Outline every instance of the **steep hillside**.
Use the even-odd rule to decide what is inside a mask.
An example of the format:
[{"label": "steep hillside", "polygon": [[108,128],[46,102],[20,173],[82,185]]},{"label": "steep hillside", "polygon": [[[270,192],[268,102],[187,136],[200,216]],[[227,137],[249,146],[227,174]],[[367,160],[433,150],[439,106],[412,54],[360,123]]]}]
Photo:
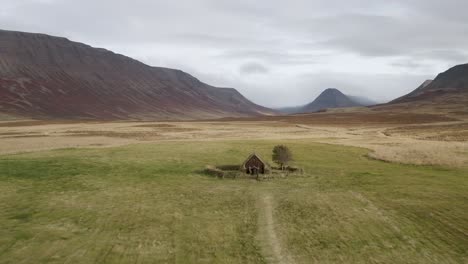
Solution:
[{"label": "steep hillside", "polygon": [[429,80],[426,81],[416,89],[410,93],[406,95],[394,100],[389,103],[372,107],[373,110],[399,112],[428,113],[448,116],[462,120],[468,120],[468,64],[456,66],[437,76],[433,81]]},{"label": "steep hillside", "polygon": [[391,103],[396,103],[406,101],[411,101],[411,98],[415,98],[414,97],[423,93],[424,93],[426,87],[429,85],[434,81],[432,80],[426,80],[417,88],[411,92],[390,102]]},{"label": "steep hillside", "polygon": [[128,57],[103,49],[95,48],[63,38],[40,34],[6,31],[0,30],[0,113],[39,118],[75,118],[98,119],[189,119],[252,116],[275,113],[271,110],[257,105],[249,101],[234,89],[213,87],[202,82],[190,75],[179,70],[155,67],[151,67]]},{"label": "steep hillside", "polygon": [[438,101],[441,99],[454,96],[459,97],[466,97],[468,94],[468,64],[456,66],[438,75],[433,81],[429,80],[425,81],[420,87],[410,93],[391,102],[391,104],[418,101]]},{"label": "steep hillside", "polygon": [[362,106],[362,105],[352,100],[347,96],[338,90],[339,89],[329,88],[323,92],[311,103],[305,106],[301,110],[301,112],[315,112],[326,109],[331,108],[338,108],[351,107]]}]

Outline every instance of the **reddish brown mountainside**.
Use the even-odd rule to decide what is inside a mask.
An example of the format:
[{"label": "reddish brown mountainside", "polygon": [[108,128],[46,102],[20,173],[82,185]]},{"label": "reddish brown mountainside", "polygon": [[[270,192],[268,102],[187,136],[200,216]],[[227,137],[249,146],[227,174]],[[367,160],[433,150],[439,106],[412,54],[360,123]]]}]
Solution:
[{"label": "reddish brown mountainside", "polygon": [[468,63],[463,65],[459,65],[452,68],[443,73],[439,74],[433,81],[429,80],[425,81],[422,85],[412,92],[391,102],[391,104],[418,101],[438,101],[442,98],[453,97],[467,97],[468,93]]},{"label": "reddish brown mountainside", "polygon": [[78,118],[101,119],[187,119],[252,116],[267,114],[274,114],[272,110],[257,105],[249,101],[234,89],[212,87],[181,71],[165,68],[151,67],[125,56],[103,49],[94,48],[87,45],[70,41],[64,38],[54,37],[48,35],[6,31],[0,30],[0,113],[39,118]]},{"label": "reddish brown mountainside", "polygon": [[372,107],[371,109],[398,112],[430,113],[449,116],[464,120],[468,118],[468,64],[456,66],[438,75],[433,81],[427,80],[419,87],[410,93],[395,100],[389,103]]}]

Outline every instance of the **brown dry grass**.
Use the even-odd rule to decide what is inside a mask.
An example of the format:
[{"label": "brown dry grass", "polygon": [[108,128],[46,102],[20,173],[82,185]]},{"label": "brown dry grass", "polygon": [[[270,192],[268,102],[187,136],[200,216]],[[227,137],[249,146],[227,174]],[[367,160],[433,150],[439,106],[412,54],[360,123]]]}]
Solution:
[{"label": "brown dry grass", "polygon": [[385,133],[391,136],[393,135],[402,136],[413,137],[419,139],[425,140],[448,141],[468,141],[468,122],[455,122],[457,123],[441,124],[436,124],[416,126],[411,126],[399,127],[386,130]]},{"label": "brown dry grass", "polygon": [[399,144],[395,146],[372,146],[373,152],[369,153],[369,157],[380,160],[407,164],[426,165],[444,165],[454,167],[462,167],[467,165],[468,159],[468,143],[458,143],[435,141],[431,141],[421,142],[416,141],[412,142],[408,142],[405,144]]},{"label": "brown dry grass", "polygon": [[[468,147],[466,141],[468,122],[452,121],[447,123],[445,118],[435,118],[431,115],[416,115],[405,120],[398,124],[386,124],[372,121],[376,113],[363,115],[359,114],[349,119],[350,112],[330,118],[330,114],[306,115],[287,117],[268,117],[272,121],[252,120],[181,122],[76,122],[68,121],[63,123],[39,121],[27,121],[3,122],[0,127],[0,153],[12,153],[74,147],[114,146],[146,142],[165,141],[200,141],[258,139],[270,139],[280,141],[288,139],[312,139],[317,142],[364,147],[371,150],[370,157],[386,161],[416,164],[427,164],[453,166],[465,166],[468,162]],[[417,117],[420,122],[445,120],[441,123],[423,124],[403,124]],[[397,114],[385,122],[399,119]],[[367,122],[357,122],[365,117]],[[382,114],[379,118],[390,117]]]},{"label": "brown dry grass", "polygon": [[133,127],[137,127],[152,128],[171,128],[176,127],[176,126],[172,124],[167,124],[151,123],[149,124],[137,125]]},{"label": "brown dry grass", "polygon": [[16,120],[12,121],[6,120],[8,121],[0,122],[0,127],[24,127],[35,126],[50,125],[59,124],[57,125],[66,124],[78,124],[82,123],[87,124],[100,124],[109,122],[107,121],[98,121],[76,120]]},{"label": "brown dry grass", "polygon": [[359,109],[355,112],[340,112],[334,111],[309,114],[300,114],[284,116],[268,116],[244,119],[232,118],[226,118],[219,121],[240,121],[244,120],[253,121],[278,121],[296,124],[323,125],[339,126],[360,125],[368,126],[369,125],[386,125],[409,124],[419,124],[439,122],[446,122],[457,121],[458,119],[444,115],[437,114],[419,113],[392,112],[388,111],[374,111],[368,109],[364,111]]}]

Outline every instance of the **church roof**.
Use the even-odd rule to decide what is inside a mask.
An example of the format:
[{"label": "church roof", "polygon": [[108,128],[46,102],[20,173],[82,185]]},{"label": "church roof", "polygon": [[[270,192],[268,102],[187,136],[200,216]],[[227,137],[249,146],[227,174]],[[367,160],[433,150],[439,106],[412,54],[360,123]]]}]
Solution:
[{"label": "church roof", "polygon": [[253,153],[243,162],[242,167],[243,168],[245,168],[245,164],[254,157],[255,157],[263,163],[266,167],[270,167],[270,165],[262,159],[259,155],[254,152],[255,153]]}]

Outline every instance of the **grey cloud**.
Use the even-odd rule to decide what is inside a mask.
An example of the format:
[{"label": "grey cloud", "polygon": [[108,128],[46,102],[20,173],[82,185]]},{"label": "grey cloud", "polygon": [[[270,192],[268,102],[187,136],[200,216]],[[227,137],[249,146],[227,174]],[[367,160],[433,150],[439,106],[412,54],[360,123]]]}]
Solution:
[{"label": "grey cloud", "polygon": [[241,74],[265,74],[269,72],[269,69],[265,66],[259,63],[253,62],[242,64],[239,70]]},{"label": "grey cloud", "polygon": [[315,24],[322,24],[327,31],[332,33],[323,32],[324,30],[311,29],[316,34],[326,36],[329,38],[316,44],[323,47],[331,47],[357,53],[364,56],[384,56],[409,55],[424,52],[428,55],[439,55],[435,58],[440,58],[441,53],[437,53],[437,50],[452,50],[454,53],[463,51],[468,44],[468,35],[462,32],[466,32],[466,24],[458,24],[444,23],[440,21],[435,21],[430,17],[391,17],[387,16],[355,14],[351,15],[348,14],[320,19]]},{"label": "grey cloud", "polygon": [[285,52],[270,50],[248,50],[239,49],[235,50],[231,50],[225,51],[217,56],[225,59],[242,60],[250,60],[254,59],[263,61],[270,64],[299,65],[315,64],[319,62],[319,60],[326,56],[326,54],[319,54],[321,55],[307,53],[303,52],[299,53]]},{"label": "grey cloud", "polygon": [[446,22],[443,24],[459,24],[457,23],[466,24],[467,20],[466,11],[468,8],[468,2],[461,0],[446,0],[442,1],[438,0],[414,0],[410,1],[405,1],[404,5],[409,12],[418,12],[424,16],[433,18],[434,21],[439,21]]},{"label": "grey cloud", "polygon": [[0,12],[0,24],[3,29],[38,32],[67,37],[73,40],[111,49],[138,58],[151,65],[192,69],[202,80],[215,85],[235,87],[257,102],[268,105],[286,105],[304,103],[305,98],[311,98],[322,89],[329,87],[351,87],[358,93],[370,94],[376,99],[386,100],[417,87],[419,83],[456,64],[468,62],[468,15],[468,1],[454,0],[398,0],[394,1],[374,0],[290,0],[286,2],[281,0],[237,0],[173,0],[98,0],[3,0]]},{"label": "grey cloud", "polygon": [[412,70],[417,69],[426,70],[430,69],[430,65],[426,64],[428,63],[423,63],[415,60],[406,58],[407,59],[399,59],[394,62],[391,63],[392,66],[396,67],[403,68],[406,70]]},{"label": "grey cloud", "polygon": [[426,58],[430,58],[438,60],[445,61],[453,63],[464,63],[468,62],[468,54],[466,51],[462,50],[457,50],[437,49],[433,49],[435,50],[431,50],[420,52],[416,52],[410,55],[413,57],[422,60]]},{"label": "grey cloud", "polygon": [[432,50],[428,51],[424,51],[412,53],[395,60],[390,64],[395,67],[403,68],[408,71],[431,72],[433,66],[435,62],[437,65],[441,66],[441,70],[449,68],[458,64],[463,64],[468,62],[468,53],[460,51],[454,50]]}]

